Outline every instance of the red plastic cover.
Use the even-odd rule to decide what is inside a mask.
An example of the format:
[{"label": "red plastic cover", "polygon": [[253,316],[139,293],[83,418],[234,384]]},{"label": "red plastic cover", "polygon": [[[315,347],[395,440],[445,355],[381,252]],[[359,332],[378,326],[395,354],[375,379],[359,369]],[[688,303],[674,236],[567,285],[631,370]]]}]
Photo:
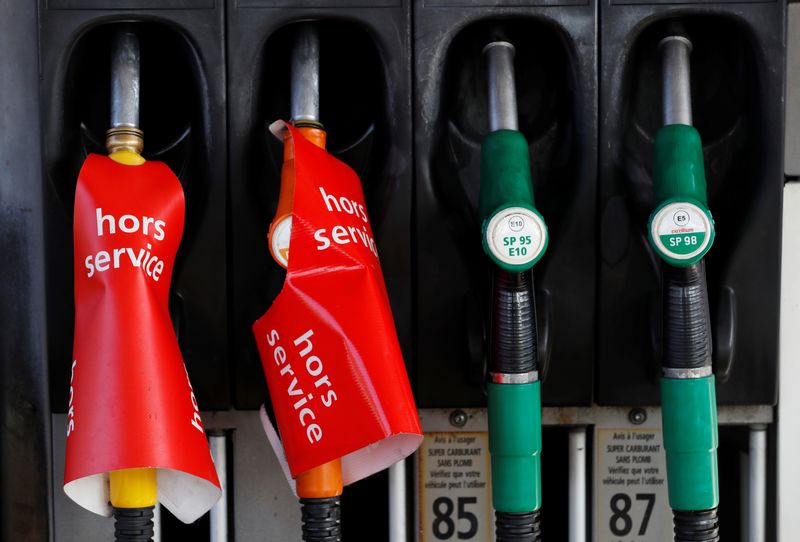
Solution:
[{"label": "red plastic cover", "polygon": [[270,308],[253,326],[281,439],[292,477],[336,458],[342,458],[344,484],[350,483],[383,469],[412,453],[421,444],[422,434],[394,326],[372,229],[367,215],[361,183],[353,170],[310,142],[292,127],[276,122],[272,130],[284,136],[286,145],[294,145],[295,171],[290,254],[284,287]]},{"label": "red plastic cover", "polygon": [[167,305],[174,260],[181,238],[184,224],[184,195],[179,181],[165,164],[151,161],[138,166],[123,165],[101,155],[89,155],[80,172],[76,190],[74,213],[74,255],[75,329],[68,418],[64,489],[68,496],[82,506],[98,514],[111,515],[107,472],[124,468],[157,467],[159,501],[184,522],[192,522],[213,506],[221,492],[196,402],[177,342]]}]

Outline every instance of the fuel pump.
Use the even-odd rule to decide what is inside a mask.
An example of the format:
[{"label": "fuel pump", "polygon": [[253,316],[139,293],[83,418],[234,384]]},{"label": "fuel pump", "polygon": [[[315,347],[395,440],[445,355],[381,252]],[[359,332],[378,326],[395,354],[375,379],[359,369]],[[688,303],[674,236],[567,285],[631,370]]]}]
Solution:
[{"label": "fuel pump", "polygon": [[[139,81],[140,65],[138,36],[129,28],[118,32],[114,40],[112,55],[111,112],[111,126],[106,135],[106,146],[110,158],[116,162],[130,166],[139,166],[146,161],[141,155],[143,148],[143,133],[139,128]],[[157,469],[149,467],[116,470],[109,473],[109,492],[115,520],[115,536],[117,540],[133,539],[138,540],[151,540],[154,534],[152,521],[154,508],[157,503]]]},{"label": "fuel pump", "polygon": [[[291,122],[305,138],[320,148],[325,148],[326,136],[319,114],[319,33],[315,23],[303,23],[299,28],[291,59]],[[340,500],[343,489],[341,459],[336,459],[302,473],[296,477],[296,490],[301,503],[303,539],[309,542],[332,542],[341,539],[340,514]],[[291,146],[286,146],[282,171],[281,188],[277,210],[269,231],[269,244],[272,257],[282,267],[287,268],[292,224],[292,214],[294,155],[290,153]]]},{"label": "fuel pump", "polygon": [[482,219],[483,248],[492,263],[492,304],[487,389],[492,482],[492,501],[496,514],[497,541],[541,541],[540,511],[541,501],[541,403],[537,359],[537,333],[532,268],[544,253],[548,240],[545,222],[535,207],[527,143],[518,126],[513,60],[515,52],[514,45],[505,41],[493,41],[484,48],[488,77],[489,115],[490,132],[483,142],[481,153],[480,211]]},{"label": "fuel pump", "polygon": [[121,25],[114,35],[112,47],[111,126],[106,135],[107,156],[89,155],[81,169],[76,190],[74,220],[75,280],[75,332],[69,405],[64,489],[68,496],[92,512],[115,517],[115,540],[131,542],[154,539],[153,509],[159,500],[182,521],[190,523],[211,508],[221,492],[194,395],[180,353],[168,309],[168,297],[174,258],[183,230],[184,202],[181,184],[165,164],[143,159],[143,133],[139,128],[139,41],[133,26]]},{"label": "fuel pump", "polygon": [[649,219],[649,242],[662,261],[663,350],[661,383],[662,417],[667,464],[669,499],[674,517],[675,541],[719,541],[717,510],[719,499],[717,464],[718,439],[714,376],[712,369],[709,305],[703,257],[711,247],[714,237],[714,223],[708,208],[701,138],[692,124],[690,84],[690,63],[691,41],[677,28],[661,40],[663,84],[663,125],[655,139],[653,173],[655,210]]}]

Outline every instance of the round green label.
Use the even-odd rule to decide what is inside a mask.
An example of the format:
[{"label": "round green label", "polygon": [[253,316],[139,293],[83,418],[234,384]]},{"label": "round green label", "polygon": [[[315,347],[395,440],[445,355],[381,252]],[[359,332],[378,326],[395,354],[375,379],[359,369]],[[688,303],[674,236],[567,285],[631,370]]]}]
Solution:
[{"label": "round green label", "polygon": [[703,257],[710,247],[714,236],[713,223],[710,213],[696,204],[684,201],[669,203],[658,209],[651,219],[650,226],[650,240],[655,250],[666,260],[670,263],[678,265],[689,265],[697,262]]},{"label": "round green label", "polygon": [[489,220],[484,230],[484,246],[489,256],[502,267],[511,270],[529,269],[542,255],[547,245],[547,229],[543,219],[536,211],[523,207],[514,206],[502,209],[494,214]]}]

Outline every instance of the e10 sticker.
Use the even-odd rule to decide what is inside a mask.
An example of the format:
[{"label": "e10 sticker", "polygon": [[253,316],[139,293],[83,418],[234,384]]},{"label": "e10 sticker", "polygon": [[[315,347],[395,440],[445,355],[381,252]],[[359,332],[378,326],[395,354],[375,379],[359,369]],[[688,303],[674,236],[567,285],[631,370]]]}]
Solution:
[{"label": "e10 sticker", "polygon": [[675,202],[664,206],[655,215],[651,223],[651,240],[655,249],[666,258],[691,263],[702,257],[710,246],[713,235],[713,225],[709,214],[698,206],[687,202]]},{"label": "e10 sticker", "polygon": [[485,232],[485,243],[490,256],[498,263],[516,266],[522,266],[535,263],[542,255],[547,243],[547,230],[544,221],[535,211],[522,207],[510,207],[497,213],[490,219]]}]

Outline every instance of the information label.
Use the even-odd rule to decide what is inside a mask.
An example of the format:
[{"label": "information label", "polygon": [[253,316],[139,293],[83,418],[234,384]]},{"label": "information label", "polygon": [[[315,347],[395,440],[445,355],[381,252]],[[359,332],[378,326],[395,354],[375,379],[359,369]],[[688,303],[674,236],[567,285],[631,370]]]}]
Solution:
[{"label": "information label", "polygon": [[493,538],[493,512],[491,504],[490,464],[488,432],[430,432],[425,434],[423,443],[418,453],[419,509],[419,542],[431,542],[451,540],[456,541],[491,542]]},{"label": "information label", "polygon": [[672,514],[668,501],[666,458],[663,448],[662,430],[658,428],[638,429],[619,429],[597,428],[595,491],[596,542],[643,542],[671,540],[673,531]]},{"label": "information label", "polygon": [[705,253],[711,240],[712,222],[708,215],[696,205],[685,202],[675,203],[664,206],[654,217],[651,226],[651,236],[657,250],[667,257],[679,260],[689,260]]},{"label": "information label", "polygon": [[510,207],[499,212],[491,218],[486,228],[485,239],[487,247],[494,258],[500,262],[512,265],[524,265],[538,260],[546,247],[547,235],[547,230],[542,218],[532,211],[523,207]]}]

